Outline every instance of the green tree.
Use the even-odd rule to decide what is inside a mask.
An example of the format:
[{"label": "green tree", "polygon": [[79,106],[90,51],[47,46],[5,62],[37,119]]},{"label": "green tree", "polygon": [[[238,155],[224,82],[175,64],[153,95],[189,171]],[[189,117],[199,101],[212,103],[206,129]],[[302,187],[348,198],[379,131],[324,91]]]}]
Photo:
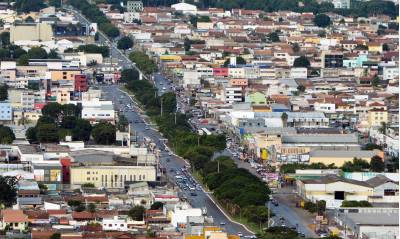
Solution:
[{"label": "green tree", "polygon": [[283,127],[287,127],[287,124],[288,116],[286,112],[283,112],[281,116],[282,124],[283,122]]},{"label": "green tree", "polygon": [[119,131],[125,132],[129,124],[129,123],[126,117],[124,116],[126,115],[121,115],[123,114],[119,115],[119,119],[118,122],[117,127]]},{"label": "green tree", "polygon": [[138,221],[142,221],[144,217],[145,209],[144,207],[140,205],[136,205],[128,211],[128,216],[133,220]]},{"label": "green tree", "polygon": [[378,87],[380,83],[380,78],[376,75],[375,75],[371,82],[371,85],[374,87]]},{"label": "green tree", "polygon": [[278,34],[275,30],[275,32],[272,32],[267,35],[268,40],[272,42],[280,42],[280,39]]},{"label": "green tree", "polygon": [[[242,57],[241,56],[237,56],[236,59],[236,64],[240,65],[244,65],[246,64],[246,60]],[[230,62],[230,58],[229,58],[223,63],[225,64],[222,66],[227,67],[231,64]]]},{"label": "green tree", "polygon": [[265,239],[298,239],[298,233],[294,230],[290,229],[286,227],[274,226],[275,227],[270,227],[262,233],[261,234],[258,238]]},{"label": "green tree", "polygon": [[133,42],[131,38],[126,36],[125,36],[121,38],[120,38],[117,43],[118,50],[119,49],[124,50],[124,51],[132,47],[133,46]]},{"label": "green tree", "polygon": [[0,84],[0,101],[4,101],[8,99],[8,85],[4,84]]},{"label": "green tree", "polygon": [[105,23],[107,24],[102,24],[100,27],[103,32],[109,37],[111,38],[115,38],[119,36],[120,34],[120,32],[118,28],[114,26],[110,23]]},{"label": "green tree", "polygon": [[293,42],[292,47],[293,52],[297,53],[300,52],[301,49],[298,43],[294,43]]},{"label": "green tree", "polygon": [[90,138],[91,133],[92,129],[90,122],[84,119],[77,119],[75,126],[72,130],[72,138],[73,140],[77,140],[88,141]]},{"label": "green tree", "polygon": [[15,140],[15,136],[11,128],[7,126],[0,125],[0,144],[10,144]]},{"label": "green tree", "polygon": [[29,59],[46,59],[47,57],[47,53],[43,48],[39,47],[32,47],[28,52]]},{"label": "green tree", "polygon": [[14,5],[15,9],[19,12],[37,12],[46,6],[42,0],[16,0],[15,4]]},{"label": "green tree", "polygon": [[121,72],[121,76],[120,81],[124,83],[128,83],[130,81],[139,80],[139,76],[140,76],[138,71],[137,70],[133,68],[128,68],[130,69],[123,69]]},{"label": "green tree", "polygon": [[0,39],[2,47],[6,47],[9,46],[10,42],[10,32],[2,32],[0,35]]},{"label": "green tree", "polygon": [[53,49],[49,52],[48,57],[50,59],[60,59],[60,58],[56,50]]},{"label": "green tree", "polygon": [[345,200],[343,201],[341,206],[344,207],[372,207],[372,205],[367,201],[351,201],[351,200],[349,201]]},{"label": "green tree", "polygon": [[166,93],[165,93],[160,97],[163,105],[163,113],[174,113],[176,110],[176,96],[174,92],[168,92]]},{"label": "green tree", "polygon": [[59,122],[57,121],[61,120],[62,112],[62,105],[56,102],[50,102],[43,107],[41,111],[42,111],[42,115],[45,116],[51,117],[54,121]]},{"label": "green tree", "polygon": [[153,210],[158,210],[163,209],[164,204],[161,202],[155,202],[151,205],[150,209]]},{"label": "green tree", "polygon": [[55,233],[53,233],[50,237],[50,239],[61,239],[61,234],[57,232]]},{"label": "green tree", "polygon": [[87,211],[92,213],[96,212],[96,205],[94,203],[90,203],[87,208]]},{"label": "green tree", "polygon": [[315,16],[314,21],[314,22],[316,26],[324,28],[330,25],[331,24],[331,20],[330,17],[324,14],[319,14]]},{"label": "green tree", "polygon": [[368,170],[370,167],[369,163],[366,161],[362,159],[354,158],[352,162],[345,162],[342,167],[342,170],[345,172],[359,172]]},{"label": "green tree", "polygon": [[51,143],[58,142],[59,140],[58,133],[58,129],[57,125],[53,124],[48,124],[44,123],[46,124],[41,124],[36,126],[36,136],[38,141],[42,143]]},{"label": "green tree", "polygon": [[93,127],[92,134],[94,141],[98,144],[109,145],[115,143],[116,137],[116,130],[115,126],[107,122],[100,122]]},{"label": "green tree", "polygon": [[306,89],[307,88],[303,85],[298,85],[297,90],[300,92],[304,93]]},{"label": "green tree", "polygon": [[36,127],[29,127],[26,132],[25,134],[26,138],[30,143],[37,142],[37,134]]},{"label": "green tree", "polygon": [[61,6],[61,1],[59,0],[49,0],[49,2],[48,2],[50,6],[55,6],[53,7],[60,8]]},{"label": "green tree", "polygon": [[370,167],[371,171],[376,172],[383,172],[385,168],[385,165],[381,157],[377,156],[373,156],[371,159],[370,163]]},{"label": "green tree", "polygon": [[29,60],[30,58],[28,54],[24,54],[20,56],[17,61],[17,65],[22,66],[27,66],[29,64]]},{"label": "green tree", "polygon": [[18,181],[16,177],[14,177],[4,176],[6,177],[0,176],[0,204],[4,205],[6,207],[11,207],[15,202],[16,204],[17,190],[17,183]]},{"label": "green tree", "polygon": [[304,67],[308,68],[310,65],[310,63],[308,59],[304,56],[299,56],[301,57],[296,58],[294,61],[293,67]]}]

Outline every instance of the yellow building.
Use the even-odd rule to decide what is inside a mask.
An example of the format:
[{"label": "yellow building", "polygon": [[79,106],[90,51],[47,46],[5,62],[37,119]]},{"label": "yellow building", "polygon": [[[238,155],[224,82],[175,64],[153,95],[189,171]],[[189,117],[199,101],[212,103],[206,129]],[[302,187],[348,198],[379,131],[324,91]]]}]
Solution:
[{"label": "yellow building", "polygon": [[152,181],[156,181],[156,171],[155,166],[137,166],[115,165],[95,165],[91,166],[72,166],[70,170],[71,180],[71,184],[81,185],[85,183],[93,183],[95,187],[116,188],[124,188],[127,182]]},{"label": "yellow building", "polygon": [[387,123],[388,121],[388,112],[385,110],[378,109],[368,110],[368,121],[369,127],[379,127],[383,124],[381,123]]},{"label": "yellow building", "polygon": [[160,58],[161,61],[175,61],[180,62],[182,60],[180,56],[176,55],[161,55]]},{"label": "yellow building", "polygon": [[51,70],[50,72],[51,76],[51,80],[53,81],[64,80],[75,80],[75,75],[77,75],[81,74],[81,70],[78,70],[72,69],[70,70]]},{"label": "yellow building", "polygon": [[71,97],[69,96],[71,95],[69,90],[65,89],[58,89],[57,92],[56,96],[57,102],[58,103],[63,105],[64,104],[68,104],[70,100]]},{"label": "yellow building", "polygon": [[340,167],[346,162],[352,162],[354,158],[357,158],[365,160],[369,163],[373,156],[377,155],[383,158],[383,152],[379,150],[373,150],[369,151],[365,150],[349,150],[351,151],[345,150],[314,150],[309,153],[309,163],[322,163],[326,165],[334,164],[335,166]]},{"label": "yellow building", "polygon": [[207,226],[209,227],[204,227],[203,232],[203,234],[199,235],[185,235],[184,239],[240,239],[240,237],[236,235],[229,235],[225,232],[219,227],[211,226]]},{"label": "yellow building", "polygon": [[379,53],[383,51],[383,47],[382,44],[378,43],[377,43],[371,42],[373,43],[369,43],[368,46],[368,51],[371,52],[379,52]]},{"label": "yellow building", "polygon": [[12,25],[10,29],[10,42],[14,43],[16,41],[51,41],[53,38],[53,31],[51,25],[48,23],[43,22],[41,23],[20,23]]}]

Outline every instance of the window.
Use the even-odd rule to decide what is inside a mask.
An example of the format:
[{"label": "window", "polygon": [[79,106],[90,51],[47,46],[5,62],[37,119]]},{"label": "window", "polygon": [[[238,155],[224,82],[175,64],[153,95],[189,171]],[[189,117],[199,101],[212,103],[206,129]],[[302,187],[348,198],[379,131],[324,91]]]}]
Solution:
[{"label": "window", "polygon": [[88,176],[90,173],[90,171],[87,171]]},{"label": "window", "polygon": [[344,200],[345,196],[344,191],[335,191],[334,194],[334,199],[337,200]]},{"label": "window", "polygon": [[384,196],[396,196],[397,193],[398,195],[398,189],[385,189],[384,192]]},{"label": "window", "polygon": [[90,181],[90,177],[87,177],[87,181]]}]

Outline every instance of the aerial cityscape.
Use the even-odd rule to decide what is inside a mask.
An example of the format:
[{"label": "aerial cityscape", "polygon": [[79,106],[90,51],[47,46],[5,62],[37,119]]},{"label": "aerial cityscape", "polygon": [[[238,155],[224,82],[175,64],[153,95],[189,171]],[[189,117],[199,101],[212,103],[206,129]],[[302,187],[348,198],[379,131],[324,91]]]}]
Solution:
[{"label": "aerial cityscape", "polygon": [[313,238],[342,239],[399,239],[399,3],[395,0],[87,0],[0,0],[0,238],[25,239],[287,239]]}]

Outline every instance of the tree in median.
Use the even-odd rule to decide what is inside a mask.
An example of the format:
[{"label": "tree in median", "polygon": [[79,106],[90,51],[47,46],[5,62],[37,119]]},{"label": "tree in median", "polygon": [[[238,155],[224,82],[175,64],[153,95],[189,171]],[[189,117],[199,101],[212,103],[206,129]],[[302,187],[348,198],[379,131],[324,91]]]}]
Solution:
[{"label": "tree in median", "polygon": [[314,21],[314,22],[316,26],[324,28],[330,25],[331,24],[331,20],[330,17],[324,14],[319,14],[315,16]]},{"label": "tree in median", "polygon": [[115,143],[116,137],[116,130],[115,126],[107,122],[100,122],[93,127],[92,134],[94,141],[98,144],[109,145]]},{"label": "tree in median", "polygon": [[301,57],[296,58],[294,61],[293,67],[304,67],[308,68],[310,65],[310,63],[308,59],[304,56],[299,56]]},{"label": "tree in median", "polygon": [[133,46],[133,42],[131,38],[126,36],[118,40],[117,45],[118,49],[124,50],[124,51],[132,47]]},{"label": "tree in median", "polygon": [[130,69],[125,69],[121,71],[121,76],[120,81],[126,83],[130,82],[131,81],[139,80],[140,74],[139,76],[139,72],[136,69],[132,68],[128,68]]},{"label": "tree in median", "polygon": [[10,127],[6,126],[0,125],[0,144],[10,144],[15,140],[15,136],[13,132]]},{"label": "tree in median", "polygon": [[145,210],[146,209],[142,206],[137,205],[135,206],[129,210],[128,215],[132,220],[138,221],[142,221],[144,216]]}]

